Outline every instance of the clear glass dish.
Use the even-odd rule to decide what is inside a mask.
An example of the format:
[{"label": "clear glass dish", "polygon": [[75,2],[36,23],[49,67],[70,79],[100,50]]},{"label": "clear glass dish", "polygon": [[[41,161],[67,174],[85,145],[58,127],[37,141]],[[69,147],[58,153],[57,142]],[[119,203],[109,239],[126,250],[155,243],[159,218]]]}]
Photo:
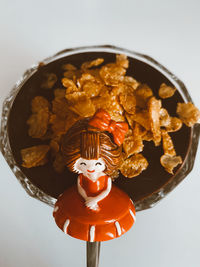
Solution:
[{"label": "clear glass dish", "polygon": [[[26,71],[10,92],[4,101],[3,105],[1,123],[1,128],[0,145],[1,151],[11,169],[21,184],[29,195],[51,206],[55,203],[56,199],[39,188],[26,176],[21,168],[14,158],[9,138],[8,129],[8,123],[10,112],[17,95],[30,78],[38,71],[40,63],[34,65]],[[127,55],[128,57],[139,61],[151,67],[159,72],[167,78],[172,85],[176,87],[182,98],[186,102],[193,102],[183,82],[162,65],[150,57],[142,54],[125,49],[109,45],[104,45],[100,46],[94,46],[73,48],[64,50],[42,61],[44,65],[46,65],[60,59],[78,54],[82,54],[94,52],[104,52],[110,54],[118,54],[122,53]],[[157,202],[163,198],[179,184],[187,175],[192,169],[194,164],[198,143],[200,131],[200,125],[198,124],[191,128],[187,152],[182,165],[170,179],[156,190],[151,193],[146,195],[135,203],[137,211],[153,207]]]}]

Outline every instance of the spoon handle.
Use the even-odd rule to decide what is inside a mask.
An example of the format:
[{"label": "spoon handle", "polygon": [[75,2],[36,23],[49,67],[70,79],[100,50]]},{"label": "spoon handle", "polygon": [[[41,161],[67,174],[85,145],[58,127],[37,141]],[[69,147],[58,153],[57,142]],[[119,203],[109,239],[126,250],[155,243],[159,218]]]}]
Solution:
[{"label": "spoon handle", "polygon": [[87,242],[87,267],[98,267],[99,265],[100,246],[101,242]]}]

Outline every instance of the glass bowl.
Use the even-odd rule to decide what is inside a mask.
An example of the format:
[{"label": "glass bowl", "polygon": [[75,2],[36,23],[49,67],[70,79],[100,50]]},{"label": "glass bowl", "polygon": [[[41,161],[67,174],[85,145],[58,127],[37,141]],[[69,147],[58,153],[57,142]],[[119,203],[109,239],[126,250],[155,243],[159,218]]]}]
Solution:
[{"label": "glass bowl", "polygon": [[[4,101],[2,110],[1,131],[0,143],[1,151],[11,169],[21,184],[29,195],[52,206],[53,206],[59,194],[76,182],[76,175],[70,173],[66,170],[62,175],[55,173],[51,165],[49,165],[28,169],[21,167],[20,149],[29,146],[38,144],[38,142],[33,140],[27,136],[27,128],[26,121],[30,113],[30,103],[32,98],[37,95],[41,95],[39,84],[42,76],[45,72],[57,72],[58,78],[61,74],[58,68],[64,63],[71,63],[78,66],[83,62],[87,61],[100,57],[104,57],[106,62],[113,62],[116,54],[126,54],[129,58],[130,62],[130,66],[127,73],[134,76],[138,80],[149,85],[153,89],[156,97],[160,83],[164,82],[177,88],[175,96],[167,100],[163,100],[163,106],[170,107],[170,115],[175,116],[176,106],[177,102],[193,102],[183,82],[162,65],[150,57],[142,54],[125,49],[109,45],[103,45],[101,46],[94,46],[73,48],[64,50],[53,56],[46,59],[41,63],[36,64],[26,71],[10,92]],[[183,156],[183,163],[175,169],[175,174],[173,175],[166,173],[160,164],[159,159],[161,155],[161,148],[156,148],[151,144],[145,144],[144,156],[149,160],[149,167],[140,175],[132,179],[125,178],[121,175],[115,182],[122,190],[126,191],[133,200],[137,211],[153,207],[157,202],[163,198],[181,182],[193,168],[197,149],[200,130],[200,125],[198,124],[191,128],[184,127],[178,132],[173,134],[173,138],[177,154]],[[44,96],[50,99],[52,98],[52,92],[48,91],[42,92]]]}]

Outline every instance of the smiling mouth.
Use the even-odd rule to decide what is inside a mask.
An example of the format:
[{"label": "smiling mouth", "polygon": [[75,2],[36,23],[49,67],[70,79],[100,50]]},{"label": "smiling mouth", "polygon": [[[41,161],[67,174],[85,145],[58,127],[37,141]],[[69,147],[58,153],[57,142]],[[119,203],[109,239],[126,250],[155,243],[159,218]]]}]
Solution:
[{"label": "smiling mouth", "polygon": [[95,172],[95,170],[89,171],[91,170],[87,170],[87,172],[91,173]]}]

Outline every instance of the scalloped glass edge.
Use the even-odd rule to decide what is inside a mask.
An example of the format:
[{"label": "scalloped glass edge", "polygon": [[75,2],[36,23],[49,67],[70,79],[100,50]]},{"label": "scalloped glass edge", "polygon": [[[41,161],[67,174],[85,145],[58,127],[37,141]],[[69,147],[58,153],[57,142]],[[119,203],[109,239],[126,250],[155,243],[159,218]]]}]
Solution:
[{"label": "scalloped glass edge", "polygon": [[[17,165],[13,157],[9,141],[7,125],[10,110],[17,94],[23,85],[38,69],[39,63],[37,63],[27,70],[14,86],[4,101],[2,109],[1,125],[0,148],[2,153],[8,164],[18,180],[29,195],[51,206],[54,206],[56,199],[45,193],[34,185],[32,183],[24,174]],[[186,102],[193,102],[183,82],[179,79],[165,67],[149,56],[111,45],[99,45],[95,46],[90,46],[71,48],[63,50],[50,57],[47,58],[42,61],[45,65],[60,58],[79,53],[90,52],[108,52],[118,54],[123,53],[130,57],[137,59],[155,68],[168,78],[177,89]],[[136,209],[138,211],[150,208],[156,204],[178,185],[192,170],[194,163],[199,139],[200,129],[200,125],[196,124],[192,129],[190,143],[187,155],[181,167],[168,183],[154,193],[135,203]]]}]

